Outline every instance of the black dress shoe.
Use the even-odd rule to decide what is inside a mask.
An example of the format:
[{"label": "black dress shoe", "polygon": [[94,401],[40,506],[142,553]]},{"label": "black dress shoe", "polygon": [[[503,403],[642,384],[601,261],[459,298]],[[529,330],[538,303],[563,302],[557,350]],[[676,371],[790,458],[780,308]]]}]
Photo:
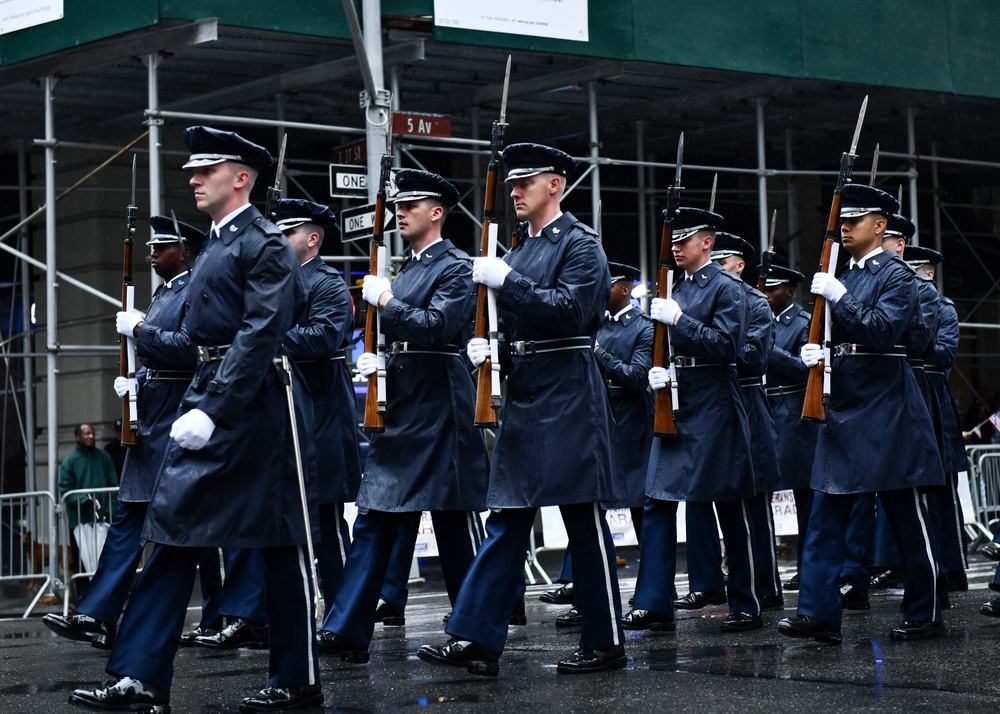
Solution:
[{"label": "black dress shoe", "polygon": [[842,597],[842,609],[858,611],[866,611],[870,610],[869,594],[850,584],[844,584],[840,589]]},{"label": "black dress shoe", "polygon": [[69,702],[93,709],[109,711],[123,711],[142,712],[146,714],[170,714],[169,692],[129,677],[124,677],[117,682],[104,688],[95,690],[77,689],[69,695]]},{"label": "black dress shoe", "polygon": [[729,614],[720,627],[720,631],[725,632],[743,632],[763,628],[763,623],[762,618],[760,614],[754,615],[738,611],[734,611]]},{"label": "black dress shoe", "polygon": [[568,611],[556,618],[556,627],[578,627],[582,625],[582,617],[575,606]]},{"label": "black dress shoe", "polygon": [[515,602],[513,607],[509,625],[518,626],[526,626],[527,622],[526,617],[526,612],[524,600],[520,599]]},{"label": "black dress shoe", "polygon": [[983,615],[994,617],[1000,617],[1000,598],[995,598],[982,604],[979,611]]},{"label": "black dress shoe", "polygon": [[574,587],[572,581],[556,589],[546,592],[539,596],[539,600],[545,603],[552,604],[573,604],[573,593]]},{"label": "black dress shoe", "polygon": [[784,607],[784,599],[782,595],[777,594],[763,597],[761,600],[761,609],[765,611],[773,611],[782,610]]},{"label": "black dress shoe", "polygon": [[42,618],[43,623],[51,630],[60,636],[71,640],[89,642],[96,648],[110,650],[114,643],[116,632],[116,626],[81,613],[76,613],[67,617],[50,612]]},{"label": "black dress shoe", "polygon": [[727,597],[725,593],[689,592],[686,596],[674,600],[674,606],[678,609],[683,609],[687,610],[700,609],[709,605],[721,605],[727,603]]},{"label": "black dress shoe", "polygon": [[946,636],[947,632],[943,621],[938,620],[936,621],[921,623],[907,621],[892,629],[890,633],[890,639],[896,641],[920,640]]},{"label": "black dress shoe", "polygon": [[622,625],[625,630],[640,630],[663,631],[673,632],[676,628],[676,623],[672,617],[653,611],[637,609],[633,609],[624,616],[622,620]]},{"label": "black dress shoe", "polygon": [[369,650],[366,646],[327,630],[320,629],[316,636],[317,649],[322,653],[337,656],[341,661],[359,664],[367,663],[370,658]]},{"label": "black dress shoe", "polygon": [[385,627],[400,627],[405,626],[405,613],[404,609],[396,605],[382,601],[381,600],[375,612],[375,623],[381,622]]},{"label": "black dress shoe", "polygon": [[870,588],[875,590],[888,589],[897,589],[903,587],[902,574],[891,569],[887,569],[879,573],[871,578]]},{"label": "black dress shoe", "polygon": [[799,589],[800,579],[799,574],[797,573],[783,585],[783,590],[796,591]]},{"label": "black dress shoe", "polygon": [[196,637],[217,635],[218,630],[213,628],[206,628],[199,625],[189,632],[182,634],[179,641],[179,645],[183,647],[189,647],[194,646]]},{"label": "black dress shoe", "polygon": [[811,638],[821,643],[834,644],[840,644],[842,640],[841,631],[826,622],[810,616],[798,615],[792,618],[784,618],[778,622],[777,629],[781,634],[795,638]]},{"label": "black dress shoe", "polygon": [[251,649],[267,649],[269,645],[268,630],[267,625],[257,624],[243,618],[236,618],[231,623],[214,635],[205,635],[195,638],[194,645],[217,649],[234,649],[244,647]]},{"label": "black dress shoe", "polygon": [[589,673],[610,670],[621,669],[627,667],[627,659],[623,645],[619,644],[606,649],[584,650],[578,650],[570,658],[560,661],[557,666],[557,672],[567,674]]},{"label": "black dress shoe", "polygon": [[245,698],[240,705],[240,712],[254,712],[281,711],[317,707],[322,705],[324,697],[320,684],[316,684],[291,689],[272,687],[268,687],[262,690],[255,695]]},{"label": "black dress shoe", "polygon": [[488,650],[482,646],[470,641],[452,639],[443,646],[425,645],[421,646],[417,653],[418,658],[428,663],[458,666],[465,666],[469,673],[493,677],[499,676],[499,655]]},{"label": "black dress shoe", "polygon": [[946,587],[948,592],[963,592],[969,590],[967,574],[964,571],[963,572],[953,573],[946,576]]},{"label": "black dress shoe", "polygon": [[981,548],[980,553],[989,560],[1000,561],[1000,544],[993,542],[989,542]]}]

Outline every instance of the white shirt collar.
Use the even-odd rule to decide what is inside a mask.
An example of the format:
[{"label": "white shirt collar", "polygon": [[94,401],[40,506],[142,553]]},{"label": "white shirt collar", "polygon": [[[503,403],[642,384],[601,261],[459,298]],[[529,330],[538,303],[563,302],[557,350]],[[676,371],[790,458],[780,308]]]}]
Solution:
[{"label": "white shirt collar", "polygon": [[852,258],[849,263],[849,269],[854,267],[856,265],[859,267],[863,268],[865,264],[868,259],[884,251],[881,246],[879,246],[861,258],[860,260],[856,261]]},{"label": "white shirt collar", "polygon": [[176,275],[168,281],[163,284],[169,289],[171,288],[173,281],[186,275],[191,271],[185,269],[184,271]]},{"label": "white shirt collar", "polygon": [[693,280],[693,275],[699,271],[712,262],[709,258],[706,262],[701,265],[698,269],[694,271],[690,274],[685,273],[685,280]]},{"label": "white shirt collar", "polygon": [[221,234],[221,228],[231,222],[241,213],[250,207],[251,203],[247,203],[227,215],[217,224],[214,220],[211,226],[210,232],[215,234],[217,236]]},{"label": "white shirt collar", "polygon": [[612,316],[609,311],[605,311],[606,315],[611,319],[617,322],[626,313],[632,309],[632,305],[629,305],[624,308]]},{"label": "white shirt collar", "polygon": [[563,212],[559,211],[554,218],[545,225],[539,233],[535,234],[530,234],[530,226],[529,229],[529,237],[534,237],[541,234],[542,231],[547,227],[558,220],[563,214]]},{"label": "white shirt collar", "polygon": [[780,321],[781,316],[782,316],[790,310],[795,306],[794,303],[790,303],[788,307],[785,308],[782,312],[775,316],[775,321]]},{"label": "white shirt collar", "polygon": [[423,254],[427,249],[443,240],[444,239],[440,237],[425,246],[418,252],[412,254],[411,257],[414,260],[419,262]]}]

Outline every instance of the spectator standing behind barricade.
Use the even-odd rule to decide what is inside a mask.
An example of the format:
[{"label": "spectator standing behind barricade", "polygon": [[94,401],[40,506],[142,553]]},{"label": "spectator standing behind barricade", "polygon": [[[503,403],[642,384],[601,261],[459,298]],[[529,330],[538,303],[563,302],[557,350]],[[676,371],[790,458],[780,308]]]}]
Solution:
[{"label": "spectator standing behind barricade", "polygon": [[280,232],[248,200],[258,173],[273,164],[269,151],[232,133],[199,126],[186,128],[184,137],[191,155],[185,167],[194,171],[190,181],[198,208],[212,217],[213,224],[189,289],[186,328],[200,360],[170,432],[171,440],[151,497],[142,536],[156,545],[134,589],[106,669],[118,681],[98,689],[76,689],[69,700],[94,709],[169,712],[169,691],[173,677],[173,662],[190,600],[197,563],[204,547],[258,548],[263,556],[269,621],[272,626],[268,687],[241,702],[241,711],[269,711],[319,706],[323,701],[314,636],[313,586],[306,546],[308,520],[304,517],[285,390],[274,361],[282,341],[306,302],[298,261]]},{"label": "spectator standing behind barricade", "polygon": [[[427,662],[465,667],[471,673],[496,677],[513,605],[523,584],[523,568],[530,534],[539,506],[559,505],[574,556],[574,583],[583,625],[578,651],[556,665],[559,673],[581,673],[623,668],[627,665],[613,540],[599,503],[623,499],[627,490],[612,469],[610,434],[613,416],[593,351],[595,335],[600,326],[611,287],[606,258],[593,230],[559,207],[568,176],[576,163],[564,152],[538,144],[509,145],[503,152],[516,215],[524,221],[521,241],[503,258],[480,257],[474,261],[473,280],[494,290],[500,314],[500,362],[508,380],[490,472],[488,537],[467,575],[445,631],[453,638],[442,646],[423,645],[417,655]],[[466,347],[473,364],[479,367],[491,353],[486,338],[474,338]]]},{"label": "spectator standing behind barricade", "polygon": [[[367,663],[379,596],[397,539],[408,536],[407,548],[411,553],[423,510],[431,511],[439,548],[442,572],[450,599],[454,602],[483,537],[478,511],[485,510],[488,464],[484,439],[474,425],[475,386],[461,347],[470,334],[473,299],[472,265],[467,255],[441,236],[442,225],[461,197],[457,188],[435,173],[406,169],[397,173],[396,213],[401,235],[413,251],[394,281],[371,275],[364,278],[362,296],[372,309],[381,309],[381,325],[387,341],[385,430],[373,436],[357,501],[359,513],[354,525],[354,538],[336,597],[329,605],[318,639],[320,651],[349,662]],[[376,354],[365,352],[356,360],[361,375],[367,379],[377,368]]]},{"label": "spectator standing behind barricade", "polygon": [[[197,353],[181,324],[186,311],[187,284],[191,281],[187,266],[193,262],[205,235],[193,226],[177,222],[185,243],[183,248],[170,217],[154,216],[149,219],[152,230],[150,264],[164,283],[157,288],[145,318],[137,312],[120,312],[116,319],[118,331],[135,337],[137,355],[144,365],[137,371],[138,395],[138,442],[128,449],[114,521],[92,582],[73,615],[47,614],[42,621],[54,632],[69,639],[89,642],[99,649],[110,649],[114,643],[117,622],[124,606],[143,547],[141,532],[154,482],[167,446],[169,427],[176,416],[177,407],[194,373]],[[121,398],[126,395],[129,379],[117,376],[114,387]],[[121,420],[116,423],[120,437]]]},{"label": "spectator standing behind barricade", "polygon": [[[69,491],[115,487],[119,484],[113,460],[108,453],[95,447],[95,429],[90,423],[80,423],[74,430],[76,445],[74,451],[67,456],[60,465],[58,487],[60,498]],[[92,524],[101,521],[112,512],[109,508],[115,497],[107,493],[92,494],[81,493],[69,497],[65,502],[68,530],[75,535],[74,562],[81,566],[79,557],[80,549],[90,547],[90,542],[81,546],[81,539],[86,538]],[[85,572],[86,567],[78,567],[78,571]]]},{"label": "spectator standing behind barricade", "polygon": [[115,470],[120,481],[122,476],[124,464],[127,452],[127,448],[122,443],[122,419],[120,418],[115,421],[114,426],[115,435],[113,439],[107,442],[103,449],[111,456],[115,466]]}]

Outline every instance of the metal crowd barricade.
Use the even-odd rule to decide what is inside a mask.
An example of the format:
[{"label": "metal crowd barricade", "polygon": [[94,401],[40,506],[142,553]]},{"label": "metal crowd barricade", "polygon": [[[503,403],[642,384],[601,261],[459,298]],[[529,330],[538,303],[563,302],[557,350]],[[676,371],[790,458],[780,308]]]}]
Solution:
[{"label": "metal crowd barricade", "polygon": [[975,549],[981,544],[989,542],[993,539],[993,525],[1000,516],[1000,444],[967,446],[966,450],[969,460],[969,468],[968,475],[971,499],[974,512],[974,521],[965,523],[966,531]]},{"label": "metal crowd barricade", "polygon": [[2,567],[0,571],[0,581],[25,581],[28,594],[35,593],[22,617],[27,619],[42,598],[51,590],[58,592],[63,586],[61,579],[63,575],[61,564],[58,560],[59,547],[54,518],[55,504],[51,493],[44,491],[35,491],[0,495],[0,512],[2,527]]},{"label": "metal crowd barricade", "polygon": [[[118,487],[106,487],[94,489],[78,489],[65,492],[60,498],[59,507],[59,538],[62,545],[62,563],[70,563],[71,543],[76,542],[80,558],[73,573],[68,573],[65,581],[67,586],[63,594],[63,614],[68,616],[72,589],[68,587],[77,580],[92,577],[96,571],[97,562],[104,544],[110,524],[114,522],[116,515]],[[76,521],[84,527],[72,532],[69,527],[69,514],[73,510],[76,514]],[[94,508],[93,503],[101,503],[99,508]]]}]

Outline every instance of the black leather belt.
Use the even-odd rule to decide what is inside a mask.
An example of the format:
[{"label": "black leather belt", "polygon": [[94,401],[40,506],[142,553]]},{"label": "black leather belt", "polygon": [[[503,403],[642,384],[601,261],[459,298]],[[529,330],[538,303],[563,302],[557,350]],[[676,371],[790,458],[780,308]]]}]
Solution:
[{"label": "black leather belt", "polygon": [[711,361],[706,358],[686,357],[677,355],[674,359],[674,364],[675,368],[730,368],[736,367],[736,363],[730,364],[721,364]]},{"label": "black leather belt", "polygon": [[925,370],[925,364],[924,360],[920,359],[916,359],[908,358],[908,362],[913,370]]},{"label": "black leather belt", "polygon": [[924,365],[924,370],[926,374],[930,374],[944,376],[946,375],[946,369],[939,367],[933,367],[928,365]]},{"label": "black leather belt", "polygon": [[764,376],[757,376],[759,377],[740,378],[739,383],[740,387],[757,387],[764,386],[766,380]]},{"label": "black leather belt", "polygon": [[297,364],[310,364],[328,361],[346,361],[346,355],[342,349],[327,360],[296,359],[292,360]]},{"label": "black leather belt", "polygon": [[805,385],[779,385],[781,386],[770,387],[766,388],[765,392],[768,397],[774,397],[792,394],[803,393],[807,390]]},{"label": "black leather belt", "polygon": [[390,344],[388,352],[393,355],[402,354],[423,354],[453,356],[460,356],[460,348],[456,347],[440,350],[432,350],[423,348],[416,344],[412,344],[406,341],[397,341]]},{"label": "black leather belt", "polygon": [[578,349],[593,349],[593,343],[591,337],[574,337],[568,338],[539,340],[531,341],[516,341],[511,344],[511,355],[516,356],[528,356],[536,354]]},{"label": "black leather belt", "polygon": [[899,345],[893,346],[889,351],[881,352],[875,352],[865,345],[854,343],[842,343],[832,347],[832,353],[833,357],[853,356],[900,357],[906,357],[906,351],[905,346]]},{"label": "black leather belt", "polygon": [[231,345],[214,345],[202,346],[200,345],[196,347],[199,361],[206,362],[221,361]]},{"label": "black leather belt", "polygon": [[150,381],[190,381],[194,376],[194,372],[182,370],[167,370],[147,369],[145,376],[145,380]]}]

